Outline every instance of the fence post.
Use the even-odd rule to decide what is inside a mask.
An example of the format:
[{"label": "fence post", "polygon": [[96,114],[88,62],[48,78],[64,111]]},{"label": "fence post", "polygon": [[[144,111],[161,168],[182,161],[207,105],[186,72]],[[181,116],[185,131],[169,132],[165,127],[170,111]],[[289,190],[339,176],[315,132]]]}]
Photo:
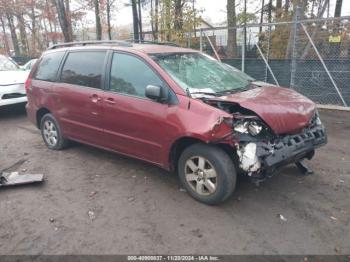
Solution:
[{"label": "fence post", "polygon": [[246,47],[245,38],[246,30],[246,26],[244,25],[242,32],[243,33],[242,54],[241,70],[243,72],[245,72],[245,55],[246,57],[245,52],[246,54],[245,45]]},{"label": "fence post", "polygon": [[266,57],[267,63],[265,67],[265,81],[267,84],[268,80],[268,66],[270,54],[271,37],[271,27],[269,24],[268,29],[268,38],[267,49],[267,53]]},{"label": "fence post", "polygon": [[296,12],[294,16],[293,23],[293,37],[292,42],[293,40],[292,47],[292,55],[291,68],[291,72],[290,87],[293,88],[295,87],[295,78],[296,70],[297,48],[296,46],[298,34],[298,25],[301,15],[301,8],[298,4],[296,7]]},{"label": "fence post", "polygon": [[203,52],[203,32],[201,28],[200,31],[200,51]]}]

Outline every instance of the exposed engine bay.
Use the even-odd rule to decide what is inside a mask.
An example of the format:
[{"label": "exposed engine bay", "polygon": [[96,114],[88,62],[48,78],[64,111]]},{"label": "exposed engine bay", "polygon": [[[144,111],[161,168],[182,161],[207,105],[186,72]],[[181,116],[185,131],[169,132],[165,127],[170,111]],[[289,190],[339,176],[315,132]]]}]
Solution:
[{"label": "exposed engine bay", "polygon": [[257,114],[234,103],[211,101],[206,100],[205,102],[229,113],[233,116],[232,121],[226,121],[232,128],[232,134],[231,138],[238,157],[239,168],[250,177],[258,180],[262,180],[273,173],[279,167],[291,163],[298,163],[304,159],[310,159],[314,156],[314,152],[316,148],[326,143],[327,139],[324,126],[322,124],[317,111],[306,126],[302,127],[298,133],[282,134],[276,134]]}]

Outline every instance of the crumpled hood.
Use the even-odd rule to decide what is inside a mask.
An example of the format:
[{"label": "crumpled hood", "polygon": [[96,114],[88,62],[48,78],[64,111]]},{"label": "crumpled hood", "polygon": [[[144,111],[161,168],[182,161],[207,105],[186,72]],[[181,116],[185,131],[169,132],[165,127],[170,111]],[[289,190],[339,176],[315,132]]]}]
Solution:
[{"label": "crumpled hood", "polygon": [[218,98],[219,100],[227,102],[233,102],[238,104],[242,107],[250,110],[254,112],[271,127],[276,134],[291,134],[300,132],[310,121],[310,120],[315,113],[316,108],[314,103],[310,100],[302,95],[291,89],[271,86],[263,86],[261,87],[238,93]]},{"label": "crumpled hood", "polygon": [[26,80],[29,74],[29,71],[0,71],[0,86],[6,85],[19,84],[25,83]]}]

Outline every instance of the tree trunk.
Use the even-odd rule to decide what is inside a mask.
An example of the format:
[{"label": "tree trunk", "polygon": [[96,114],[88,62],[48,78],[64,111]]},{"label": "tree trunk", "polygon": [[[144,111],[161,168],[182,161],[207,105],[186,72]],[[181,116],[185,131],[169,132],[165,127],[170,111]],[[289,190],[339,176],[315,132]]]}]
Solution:
[{"label": "tree trunk", "polygon": [[138,18],[137,5],[136,0],[131,0],[132,8],[133,23],[133,27],[134,41],[139,41],[139,27]]},{"label": "tree trunk", "polygon": [[288,15],[290,4],[290,0],[285,0],[284,11],[284,16],[287,17]]},{"label": "tree trunk", "polygon": [[229,28],[228,30],[227,49],[227,54],[228,58],[232,58],[231,59],[236,57],[237,43],[236,28],[230,28],[232,27],[236,27],[236,15],[235,4],[235,0],[227,0],[227,24]]},{"label": "tree trunk", "polygon": [[269,0],[268,9],[268,23],[271,23],[272,15],[272,0]]},{"label": "tree trunk", "polygon": [[170,0],[166,0],[165,3],[165,17],[166,33],[166,41],[171,41],[171,5]]},{"label": "tree trunk", "polygon": [[1,14],[0,16],[0,20],[2,28],[3,35],[4,39],[5,50],[8,55],[10,55],[10,50],[7,36],[5,27],[5,23],[3,18]]},{"label": "tree trunk", "polygon": [[[264,23],[263,22],[264,8],[265,2],[266,1],[262,0],[262,2],[260,14],[260,24]],[[261,35],[262,31],[262,26],[260,26],[259,29],[259,35]]]},{"label": "tree trunk", "polygon": [[68,32],[71,37],[72,35],[72,41],[73,39],[72,24],[71,18],[70,5],[70,0],[65,0],[65,11],[69,27],[68,28],[69,32]]},{"label": "tree trunk", "polygon": [[71,24],[68,21],[65,7],[63,1],[64,0],[53,0],[56,7],[60,25],[64,37],[64,41],[66,42],[70,42],[73,41],[72,30]]},{"label": "tree trunk", "polygon": [[94,0],[95,17],[96,25],[96,38],[97,40],[101,40],[102,38],[102,28],[100,18],[99,4],[99,0]]},{"label": "tree trunk", "polygon": [[181,31],[183,26],[182,8],[182,0],[174,0],[175,2],[175,13],[174,28],[177,32],[177,33]]},{"label": "tree trunk", "polygon": [[155,35],[156,36],[155,39],[158,40],[159,40],[158,35],[158,31],[159,25],[158,27],[159,16],[158,18],[159,14],[159,0],[155,0],[155,27],[154,25]]},{"label": "tree trunk", "polygon": [[143,36],[142,23],[142,13],[141,4],[141,0],[138,0],[138,14],[139,30],[139,37],[141,41],[143,40]]},{"label": "tree trunk", "polygon": [[341,0],[337,0],[336,3],[335,11],[334,16],[335,17],[339,17],[341,16],[342,6],[343,1]]},{"label": "tree trunk", "polygon": [[15,15],[18,22],[18,25],[20,33],[21,51],[22,54],[24,55],[28,55],[29,51],[28,48],[28,44],[27,35],[25,29],[25,23],[22,12],[20,13]]},{"label": "tree trunk", "polygon": [[[317,18],[322,18],[322,17],[326,10],[328,3],[329,5],[329,0],[325,0],[317,15]],[[303,52],[301,56],[301,59],[305,59],[307,56],[311,47],[312,46],[310,41],[309,41]],[[313,40],[317,34],[320,28],[321,28],[321,24],[319,22],[316,27],[312,33],[311,35],[311,39]]]},{"label": "tree trunk", "polygon": [[151,8],[150,15],[151,13],[151,19],[150,24],[151,22],[151,28],[153,40],[155,40],[156,37],[155,36],[154,21],[154,7],[153,0],[150,0]]},{"label": "tree trunk", "polygon": [[[56,34],[52,34],[55,32],[53,32],[52,21],[52,15],[51,8],[50,4],[48,0],[46,0],[47,17],[49,25],[50,31],[50,37],[53,43],[53,44],[57,44]],[[55,21],[54,22],[55,24]]]},{"label": "tree trunk", "polygon": [[195,0],[192,0],[192,4],[193,18],[193,26],[194,36],[196,39],[196,21],[197,23],[196,18],[196,13],[195,4]]},{"label": "tree trunk", "polygon": [[112,40],[111,27],[111,0],[107,0],[106,5],[107,22],[108,39],[111,40]]},{"label": "tree trunk", "polygon": [[276,0],[276,20],[279,21],[280,21],[280,19],[282,15],[282,0]]},{"label": "tree trunk", "polygon": [[12,14],[6,13],[6,15],[8,22],[9,27],[11,35],[11,39],[13,44],[15,55],[18,56],[20,55],[20,52],[18,40],[14,23]]},{"label": "tree trunk", "polygon": [[35,56],[36,52],[36,22],[34,6],[32,3],[31,8],[31,18],[32,22],[31,29],[31,56]]}]

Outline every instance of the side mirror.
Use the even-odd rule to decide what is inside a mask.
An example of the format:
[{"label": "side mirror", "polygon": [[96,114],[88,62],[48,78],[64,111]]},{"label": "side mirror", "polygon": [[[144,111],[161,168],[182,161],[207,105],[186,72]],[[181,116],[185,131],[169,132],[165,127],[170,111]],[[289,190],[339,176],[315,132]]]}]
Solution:
[{"label": "side mirror", "polygon": [[146,97],[151,98],[149,99],[155,100],[160,102],[164,102],[168,100],[168,93],[166,88],[159,86],[152,85],[148,85],[147,87],[146,85],[145,93]]}]

